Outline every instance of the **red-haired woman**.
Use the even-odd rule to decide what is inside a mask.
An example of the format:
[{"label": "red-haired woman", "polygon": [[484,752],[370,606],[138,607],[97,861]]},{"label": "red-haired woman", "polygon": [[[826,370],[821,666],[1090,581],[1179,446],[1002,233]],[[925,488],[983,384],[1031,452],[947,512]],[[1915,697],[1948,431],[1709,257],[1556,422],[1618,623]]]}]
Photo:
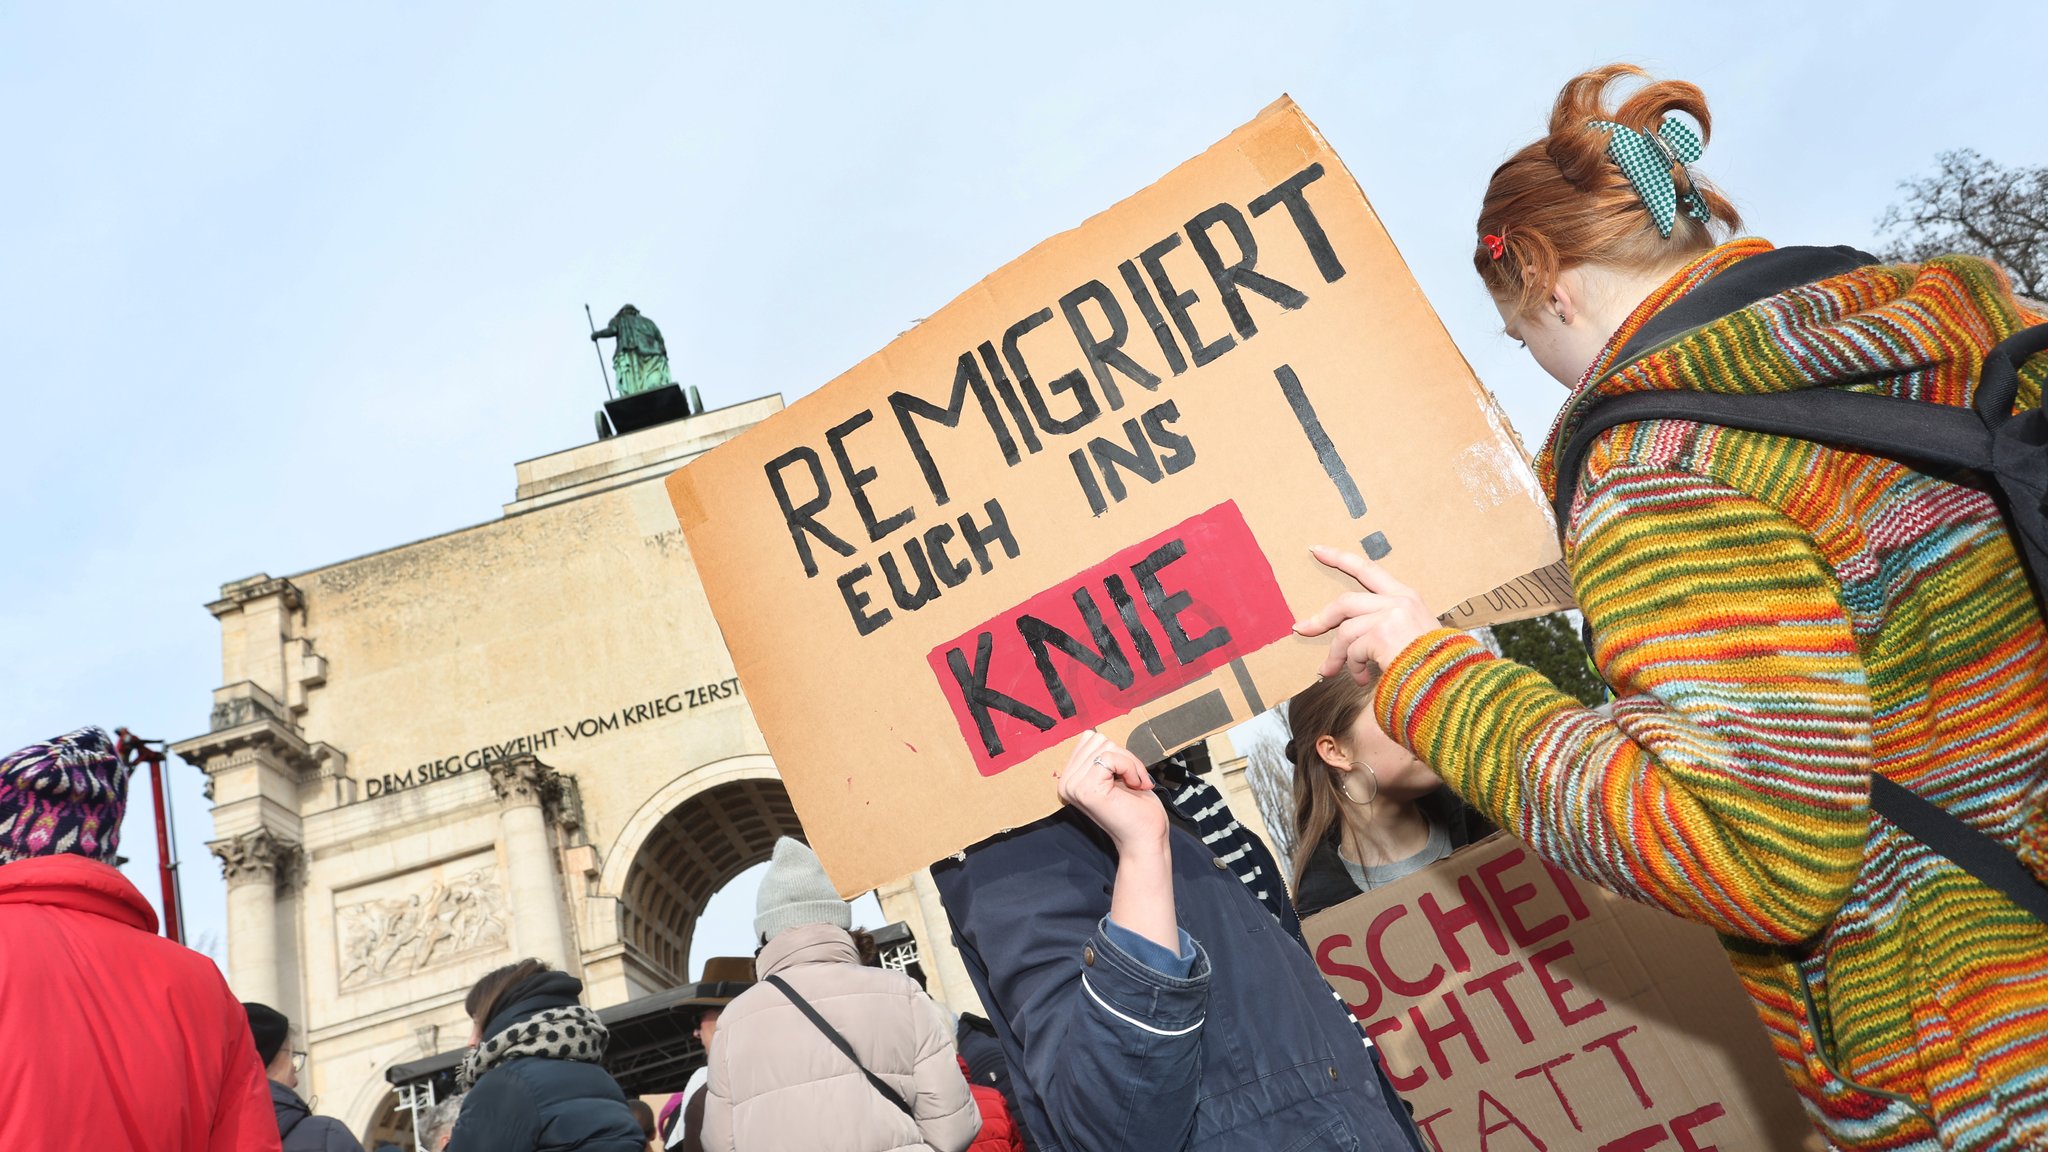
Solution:
[{"label": "red-haired woman", "polygon": [[[2038,878],[2048,877],[2048,636],[1994,499],[1886,460],[1812,442],[1671,419],[1617,425],[1599,436],[1575,476],[1555,476],[1557,454],[1595,398],[1658,389],[1750,394],[1845,386],[1946,403],[1966,403],[1989,349],[2039,320],[1989,263],[1964,256],[1890,267],[1848,249],[1776,249],[1759,239],[1717,240],[1740,227],[1732,206],[1689,169],[1711,127],[1704,96],[1688,83],[1647,83],[1613,107],[1611,85],[1640,71],[1619,65],[1574,78],[1556,101],[1547,136],[1515,153],[1493,176],[1478,220],[1475,263],[1512,336],[1572,393],[1536,466],[1546,487],[1576,483],[1563,539],[1597,664],[1619,696],[1609,719],[1584,708],[1539,676],[1438,625],[1408,588],[1358,556],[1318,553],[1364,587],[1300,624],[1304,635],[1334,634],[1323,672],[1385,670],[1372,697],[1378,721],[1490,818],[1575,873],[1719,930],[1790,1077],[1838,1149],[2010,1149],[2048,1146],[2048,928],[1872,810],[1873,776],[1907,786],[1998,842]],[[2020,406],[2037,405],[2048,356],[2034,356],[2021,370]]]}]

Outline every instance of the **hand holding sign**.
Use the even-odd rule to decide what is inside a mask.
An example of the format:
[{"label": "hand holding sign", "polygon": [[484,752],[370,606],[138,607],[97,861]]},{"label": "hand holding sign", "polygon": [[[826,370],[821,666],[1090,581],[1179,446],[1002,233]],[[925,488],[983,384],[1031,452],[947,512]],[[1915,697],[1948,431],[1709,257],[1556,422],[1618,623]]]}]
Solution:
[{"label": "hand holding sign", "polygon": [[[1087,732],[1099,729],[1131,748],[1140,765],[1255,714],[1308,679],[1313,649],[1288,625],[1331,594],[1327,575],[1297,558],[1312,540],[1344,541],[1393,563],[1403,582],[1440,610],[1556,560],[1556,536],[1519,448],[1420,292],[1347,169],[1297,107],[1285,99],[1158,183],[1026,253],[836,380],[683,468],[668,480],[679,523],[753,711],[810,841],[842,894],[857,894],[1054,809],[1045,776]],[[1361,656],[1427,630],[1403,605]],[[1127,781],[1102,798],[1158,803]],[[818,700],[834,701],[834,725],[817,724]],[[1361,614],[1338,612],[1324,632]]]},{"label": "hand holding sign", "polygon": [[1295,633],[1304,637],[1316,637],[1335,631],[1318,675],[1327,677],[1344,671],[1367,687],[1376,676],[1418,638],[1440,626],[1418,594],[1375,563],[1357,555],[1318,545],[1310,549],[1318,561],[1355,579],[1366,591],[1344,594],[1293,626]]}]

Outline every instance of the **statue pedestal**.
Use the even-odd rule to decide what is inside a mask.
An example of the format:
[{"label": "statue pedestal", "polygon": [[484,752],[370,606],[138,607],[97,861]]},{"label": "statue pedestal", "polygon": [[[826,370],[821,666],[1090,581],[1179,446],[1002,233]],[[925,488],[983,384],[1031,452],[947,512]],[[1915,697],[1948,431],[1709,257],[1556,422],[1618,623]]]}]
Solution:
[{"label": "statue pedestal", "polygon": [[691,402],[680,385],[671,385],[607,401],[604,406],[604,420],[600,425],[600,438],[604,437],[603,425],[608,424],[612,434],[621,435],[693,415]]}]

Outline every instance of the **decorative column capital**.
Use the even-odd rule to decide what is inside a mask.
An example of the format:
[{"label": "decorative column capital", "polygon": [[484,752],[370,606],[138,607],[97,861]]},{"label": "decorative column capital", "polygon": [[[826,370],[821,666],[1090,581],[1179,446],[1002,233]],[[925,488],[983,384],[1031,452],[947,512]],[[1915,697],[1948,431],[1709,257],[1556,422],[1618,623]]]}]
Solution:
[{"label": "decorative column capital", "polygon": [[487,763],[486,769],[502,807],[507,809],[540,804],[549,799],[555,788],[555,772],[530,754],[520,754]]},{"label": "decorative column capital", "polygon": [[220,860],[224,877],[230,888],[257,882],[275,884],[280,876],[288,873],[299,858],[301,850],[297,843],[278,836],[266,828],[258,828],[209,845],[211,851]]}]

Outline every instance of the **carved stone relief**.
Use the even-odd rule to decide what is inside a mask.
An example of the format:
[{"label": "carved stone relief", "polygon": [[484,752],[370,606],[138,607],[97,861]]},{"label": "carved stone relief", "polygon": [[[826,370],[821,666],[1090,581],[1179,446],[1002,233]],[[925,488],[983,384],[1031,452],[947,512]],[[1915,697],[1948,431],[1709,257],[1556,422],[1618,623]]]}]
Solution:
[{"label": "carved stone relief", "polygon": [[506,944],[505,903],[492,868],[483,868],[436,883],[424,894],[364,901],[337,909],[341,957],[340,988],[347,990],[407,976],[468,954],[499,948]]}]

